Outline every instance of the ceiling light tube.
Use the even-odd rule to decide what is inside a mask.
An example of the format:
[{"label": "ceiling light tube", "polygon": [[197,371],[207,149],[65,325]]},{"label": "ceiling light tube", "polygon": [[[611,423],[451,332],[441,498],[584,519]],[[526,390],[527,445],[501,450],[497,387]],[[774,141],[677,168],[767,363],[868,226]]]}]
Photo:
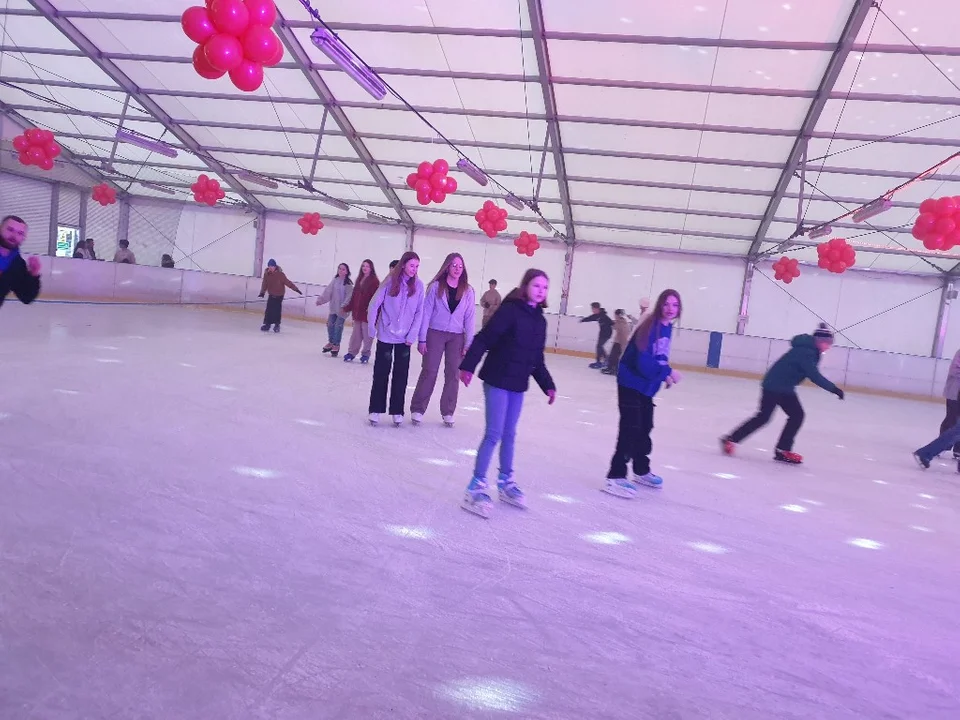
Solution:
[{"label": "ceiling light tube", "polygon": [[175,158],[179,155],[176,149],[165,143],[145,137],[123,129],[118,129],[116,135],[116,141],[134,145],[150,152],[157,153],[171,158]]},{"label": "ceiling light tube", "polygon": [[828,225],[820,225],[811,229],[807,234],[809,239],[816,239],[830,235],[833,231],[832,226]]},{"label": "ceiling light tube", "polygon": [[881,198],[866,205],[853,212],[852,217],[853,222],[859,223],[870,219],[889,210],[892,206],[892,201],[886,198]]},{"label": "ceiling light tube", "polygon": [[538,222],[539,226],[545,231],[550,233],[554,232],[552,225],[545,219],[541,218]]},{"label": "ceiling light tube", "polygon": [[461,158],[457,163],[457,167],[465,174],[481,186],[486,186],[488,183],[487,175],[477,166],[467,158]]},{"label": "ceiling light tube", "polygon": [[311,38],[312,43],[343,71],[347,74],[377,100],[383,100],[387,93],[385,85],[380,79],[362,60],[349,50],[335,34],[323,27],[319,27],[312,33]]},{"label": "ceiling light tube", "polygon": [[279,189],[279,184],[271,179],[249,171],[242,171],[237,176],[239,179],[271,189]]},{"label": "ceiling light tube", "polygon": [[322,199],[325,203],[342,211],[347,211],[351,208],[347,203],[339,199],[327,196],[322,197]]},{"label": "ceiling light tube", "polygon": [[142,187],[166,194],[175,196],[176,192],[170,188],[147,181],[140,180],[138,182]]},{"label": "ceiling light tube", "polygon": [[512,194],[506,194],[503,198],[506,203],[517,210],[523,210],[525,206],[522,200]]},{"label": "ceiling light tube", "polygon": [[372,212],[368,211],[366,215],[368,221],[384,224],[390,224],[394,222],[392,219],[384,217]]}]

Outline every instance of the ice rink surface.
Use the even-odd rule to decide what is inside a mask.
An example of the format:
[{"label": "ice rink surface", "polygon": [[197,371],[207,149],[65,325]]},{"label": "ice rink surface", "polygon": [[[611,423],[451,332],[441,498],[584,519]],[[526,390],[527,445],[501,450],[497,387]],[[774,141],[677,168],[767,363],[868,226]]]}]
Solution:
[{"label": "ice rink surface", "polygon": [[952,464],[919,470],[909,453],[936,433],[943,413],[939,405],[853,394],[843,403],[817,388],[800,389],[808,415],[796,449],[808,459],[803,467],[776,466],[769,458],[783,415],[729,458],[720,455],[715,440],[756,409],[757,382],[691,373],[658,399],[653,462],[666,484],[629,502],[599,492],[616,436],[615,380],[587,369],[583,359],[547,355],[561,395],[553,408],[537,390],[528,394],[518,438],[517,477],[532,506],[526,512],[500,505],[488,522],[457,507],[483,427],[480,383],[462,392],[455,430],[440,425],[437,390],[424,427],[370,427],[365,423],[371,369],[320,356],[325,327],[289,321],[280,335],[259,333],[259,317],[214,310],[7,304],[0,312],[0,717],[9,720],[141,719],[220,720],[521,718],[665,720],[957,719],[960,714],[960,480]]}]

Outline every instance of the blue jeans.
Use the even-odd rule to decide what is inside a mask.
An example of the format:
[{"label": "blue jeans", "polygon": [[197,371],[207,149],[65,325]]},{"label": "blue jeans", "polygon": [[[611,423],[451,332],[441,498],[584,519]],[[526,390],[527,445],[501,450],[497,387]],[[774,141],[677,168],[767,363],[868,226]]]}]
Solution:
[{"label": "blue jeans", "polygon": [[346,317],[333,314],[328,316],[327,324],[328,334],[328,340],[331,345],[340,346]]},{"label": "blue jeans", "polygon": [[943,432],[940,436],[927,445],[916,451],[916,454],[928,462],[941,453],[950,449],[957,443],[960,442],[960,423],[957,424]]},{"label": "blue jeans", "polygon": [[500,475],[508,477],[512,476],[516,429],[523,405],[524,393],[509,391],[484,383],[486,428],[484,437],[478,449],[474,472],[474,478],[485,479],[496,447],[500,444]]}]

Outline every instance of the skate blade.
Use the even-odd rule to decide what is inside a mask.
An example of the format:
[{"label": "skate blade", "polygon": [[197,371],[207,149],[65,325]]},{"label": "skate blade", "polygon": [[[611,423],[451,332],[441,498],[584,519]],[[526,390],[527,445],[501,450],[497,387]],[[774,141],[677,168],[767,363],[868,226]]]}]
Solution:
[{"label": "skate blade", "polygon": [[508,505],[522,509],[528,509],[524,499],[519,501],[513,499],[506,496],[500,496],[499,499],[502,502]]},{"label": "skate blade", "polygon": [[453,428],[455,424],[452,422],[444,422],[445,427],[449,428]]},{"label": "skate blade", "polygon": [[643,480],[638,477],[634,481],[637,485],[649,488],[656,489],[662,489],[663,483],[658,484],[654,484],[647,481]]},{"label": "skate blade", "polygon": [[474,514],[485,519],[489,519],[491,512],[491,505],[484,503],[473,503],[465,501],[461,501],[461,508],[469,513]]},{"label": "skate blade", "polygon": [[627,490],[614,486],[604,486],[600,488],[601,492],[609,494],[613,496],[628,499],[633,499],[637,496],[636,492]]}]

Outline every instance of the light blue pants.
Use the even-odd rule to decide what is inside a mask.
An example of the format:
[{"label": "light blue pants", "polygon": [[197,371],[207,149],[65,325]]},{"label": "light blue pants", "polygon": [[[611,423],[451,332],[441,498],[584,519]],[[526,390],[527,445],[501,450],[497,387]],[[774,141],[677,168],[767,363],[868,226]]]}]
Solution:
[{"label": "light blue pants", "polygon": [[478,449],[473,478],[485,479],[495,450],[499,443],[500,476],[510,478],[513,474],[513,465],[516,431],[523,404],[524,393],[509,391],[484,383],[486,428],[484,437]]},{"label": "light blue pants", "polygon": [[332,314],[328,316],[327,324],[328,332],[328,340],[330,344],[337,346],[341,344],[345,321],[346,317]]}]

